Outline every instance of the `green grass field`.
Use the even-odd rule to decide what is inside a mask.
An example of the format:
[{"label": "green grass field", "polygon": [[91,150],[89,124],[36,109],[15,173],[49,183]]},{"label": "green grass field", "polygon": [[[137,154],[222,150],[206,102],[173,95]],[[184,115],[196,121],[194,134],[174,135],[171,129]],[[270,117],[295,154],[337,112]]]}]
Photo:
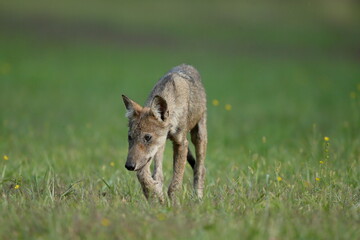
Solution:
[{"label": "green grass field", "polygon": [[[359,41],[358,4],[348,8],[329,4],[327,10],[320,11],[324,5],[298,5],[299,11],[291,12],[296,5],[285,3],[281,9],[270,5],[237,5],[212,3],[204,10],[198,1],[190,11],[187,4],[176,3],[177,12],[165,4],[149,4],[139,10],[137,4],[111,9],[95,1],[82,11],[80,1],[74,1],[76,7],[70,8],[70,2],[29,4],[14,1],[1,3],[0,40],[0,239],[270,239],[360,239],[360,73],[358,45]],[[147,203],[135,175],[124,168],[127,151],[127,124],[121,93],[143,104],[154,83],[170,68],[184,62],[194,65],[201,72],[208,97],[208,122],[209,142],[206,162],[207,172],[205,198],[199,203],[192,194],[192,169],[187,166],[182,190],[179,194],[180,204],[176,206]],[[164,157],[165,186],[169,184],[172,174],[172,152],[169,144]],[[102,34],[74,33],[84,28],[93,27],[95,22],[111,30]],[[39,27],[34,17],[46,11],[44,28]],[[50,31],[56,25],[61,31]],[[120,37],[115,34],[120,29]]]}]

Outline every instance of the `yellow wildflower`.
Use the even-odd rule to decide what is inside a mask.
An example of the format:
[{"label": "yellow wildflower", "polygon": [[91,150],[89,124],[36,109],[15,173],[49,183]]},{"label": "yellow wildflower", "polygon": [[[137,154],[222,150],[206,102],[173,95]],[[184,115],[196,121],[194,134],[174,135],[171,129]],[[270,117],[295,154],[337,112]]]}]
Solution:
[{"label": "yellow wildflower", "polygon": [[20,185],[16,184],[14,187],[14,189],[19,189],[20,187]]},{"label": "yellow wildflower", "polygon": [[315,178],[316,181],[320,181],[320,178],[318,177]]},{"label": "yellow wildflower", "polygon": [[6,63],[4,65],[3,63],[0,67],[0,74],[5,74],[3,75],[8,74],[11,70],[11,65]]},{"label": "yellow wildflower", "polygon": [[225,110],[230,111],[232,108],[233,107],[229,104],[226,104],[225,106]]},{"label": "yellow wildflower", "polygon": [[307,181],[303,181],[305,182],[303,183],[305,187],[311,187],[311,183]]},{"label": "yellow wildflower", "polygon": [[265,143],[266,143],[267,139],[266,136],[263,136],[262,138],[262,142]]},{"label": "yellow wildflower", "polygon": [[325,141],[329,141],[331,139],[329,137],[325,136],[324,139]]},{"label": "yellow wildflower", "polygon": [[356,93],[354,92],[350,92],[350,98],[355,99],[356,97]]},{"label": "yellow wildflower", "polygon": [[160,221],[164,221],[166,219],[166,215],[162,213],[160,213],[156,215],[157,219]]},{"label": "yellow wildflower", "polygon": [[101,225],[105,226],[106,227],[110,225],[111,223],[109,219],[105,218],[104,217],[101,221]]},{"label": "yellow wildflower", "polygon": [[4,155],[3,158],[6,162],[9,158],[7,155]]},{"label": "yellow wildflower", "polygon": [[277,182],[278,180],[279,182],[283,180],[282,177],[278,176],[277,178]]},{"label": "yellow wildflower", "polygon": [[219,101],[216,99],[215,98],[212,102],[213,105],[215,106],[219,106]]},{"label": "yellow wildflower", "polygon": [[114,162],[110,162],[110,166],[113,167],[115,166],[115,163]]},{"label": "yellow wildflower", "polygon": [[324,161],[320,160],[322,161],[319,161],[320,164],[324,164]]}]

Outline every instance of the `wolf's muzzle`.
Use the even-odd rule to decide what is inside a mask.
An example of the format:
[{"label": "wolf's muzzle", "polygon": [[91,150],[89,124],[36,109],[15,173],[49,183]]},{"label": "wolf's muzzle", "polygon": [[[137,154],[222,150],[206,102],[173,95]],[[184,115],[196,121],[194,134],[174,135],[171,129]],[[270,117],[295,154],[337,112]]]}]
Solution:
[{"label": "wolf's muzzle", "polygon": [[125,167],[126,169],[130,171],[134,171],[135,169],[135,164],[134,163],[130,163],[126,162]]}]

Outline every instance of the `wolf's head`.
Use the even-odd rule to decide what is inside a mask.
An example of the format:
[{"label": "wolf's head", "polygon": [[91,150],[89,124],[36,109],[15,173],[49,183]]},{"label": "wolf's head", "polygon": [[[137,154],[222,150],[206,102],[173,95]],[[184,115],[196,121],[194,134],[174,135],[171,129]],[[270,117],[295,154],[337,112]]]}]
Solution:
[{"label": "wolf's head", "polygon": [[150,107],[143,107],[122,94],[123,101],[127,110],[126,116],[129,120],[129,124],[128,139],[129,147],[127,159],[125,166],[129,171],[136,171],[142,169],[154,156],[157,152],[159,148],[165,144],[168,132],[168,120],[169,112],[166,100],[159,96],[155,96],[152,101]]}]

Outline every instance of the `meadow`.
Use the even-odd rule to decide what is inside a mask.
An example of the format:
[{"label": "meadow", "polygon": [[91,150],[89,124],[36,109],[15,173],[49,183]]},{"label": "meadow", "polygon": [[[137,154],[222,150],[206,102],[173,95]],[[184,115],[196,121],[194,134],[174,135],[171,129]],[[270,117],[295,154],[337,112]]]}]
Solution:
[{"label": "meadow", "polygon": [[[269,4],[210,3],[204,11],[201,2],[195,1],[190,9],[186,3],[145,4],[141,9],[137,3],[105,5],[92,0],[86,9],[81,8],[82,0],[49,3],[40,0],[38,5],[16,1],[0,3],[0,185],[0,239],[270,239],[360,239],[360,76],[358,44],[360,37],[358,18],[359,5],[342,5],[342,13],[336,6],[316,4],[310,8],[305,4],[284,3],[280,9]],[[209,141],[206,162],[207,174],[204,200],[199,201],[193,196],[191,167],[187,166],[179,205],[147,203],[135,175],[124,168],[127,152],[127,121],[121,93],[143,104],[154,83],[172,67],[182,63],[192,64],[200,71],[207,92]],[[169,143],[164,156],[165,187],[169,184],[172,173],[172,149]]]}]

